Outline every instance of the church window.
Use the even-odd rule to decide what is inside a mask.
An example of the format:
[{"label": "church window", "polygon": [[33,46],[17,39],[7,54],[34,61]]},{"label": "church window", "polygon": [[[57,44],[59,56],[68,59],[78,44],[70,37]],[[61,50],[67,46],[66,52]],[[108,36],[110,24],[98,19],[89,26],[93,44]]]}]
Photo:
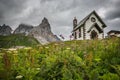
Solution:
[{"label": "church window", "polygon": [[97,20],[93,17],[91,17],[91,21],[94,22]]}]

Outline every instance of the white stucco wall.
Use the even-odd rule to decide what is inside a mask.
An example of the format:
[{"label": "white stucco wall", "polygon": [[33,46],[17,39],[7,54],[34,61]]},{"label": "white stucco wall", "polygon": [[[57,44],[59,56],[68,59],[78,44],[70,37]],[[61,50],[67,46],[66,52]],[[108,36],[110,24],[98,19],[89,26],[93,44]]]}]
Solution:
[{"label": "white stucco wall", "polygon": [[117,37],[120,37],[120,34],[117,34]]},{"label": "white stucco wall", "polygon": [[115,33],[111,33],[110,35],[115,35]]},{"label": "white stucco wall", "polygon": [[[94,14],[92,14],[88,20],[87,20],[85,24],[86,32],[85,31],[86,35],[86,39],[90,39],[90,34],[91,32],[88,33],[87,31],[90,29],[90,26],[91,28],[94,23],[97,23],[101,29],[103,29],[102,26],[102,24]],[[98,34],[98,38],[101,39],[103,38],[103,33],[100,34],[96,28],[95,27],[91,30],[95,30]],[[93,17],[97,20],[94,22],[91,21],[91,17]]]},{"label": "white stucco wall", "polygon": [[108,35],[113,36],[120,37],[120,34],[111,33]]},{"label": "white stucco wall", "polygon": [[81,28],[81,37],[79,37],[79,29],[76,30],[77,36],[77,40],[83,40],[83,25]]}]

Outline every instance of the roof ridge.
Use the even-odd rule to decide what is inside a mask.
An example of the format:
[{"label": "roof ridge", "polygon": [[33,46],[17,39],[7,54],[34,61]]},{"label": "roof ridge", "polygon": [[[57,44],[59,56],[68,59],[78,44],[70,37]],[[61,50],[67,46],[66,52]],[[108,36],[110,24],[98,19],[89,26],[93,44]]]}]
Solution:
[{"label": "roof ridge", "polygon": [[90,13],[84,18],[80,21],[74,29],[75,30],[86,22],[89,17],[93,14],[95,14],[95,16],[97,16],[100,21],[103,25],[103,29],[104,27],[105,29],[106,25],[102,20],[100,16],[99,16],[95,10],[94,10]]},{"label": "roof ridge", "polygon": [[89,17],[92,13],[96,12],[94,9],[92,12],[88,14],[85,18],[82,19],[79,23],[83,21],[85,19]]}]

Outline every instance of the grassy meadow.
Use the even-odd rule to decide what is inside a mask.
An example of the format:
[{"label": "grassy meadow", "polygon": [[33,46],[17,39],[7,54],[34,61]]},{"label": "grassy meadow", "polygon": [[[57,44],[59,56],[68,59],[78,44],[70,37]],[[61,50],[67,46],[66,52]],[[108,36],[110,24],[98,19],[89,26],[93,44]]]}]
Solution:
[{"label": "grassy meadow", "polygon": [[13,35],[5,36],[0,36],[0,48],[8,48],[18,46],[33,46],[39,44],[39,42],[34,38],[29,36],[25,36],[21,34],[11,34]]},{"label": "grassy meadow", "polygon": [[22,49],[0,49],[0,80],[120,80],[120,39],[118,38],[113,38],[111,39],[97,40],[71,41],[61,42],[55,43],[51,43],[46,45],[42,45],[31,47],[26,47]]}]

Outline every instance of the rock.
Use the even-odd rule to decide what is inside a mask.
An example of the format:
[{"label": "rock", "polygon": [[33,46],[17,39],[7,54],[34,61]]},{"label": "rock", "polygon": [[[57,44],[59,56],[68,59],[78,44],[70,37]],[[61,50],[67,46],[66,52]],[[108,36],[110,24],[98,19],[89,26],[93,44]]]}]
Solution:
[{"label": "rock", "polygon": [[11,35],[12,30],[10,26],[3,24],[4,25],[0,26],[0,35],[4,36]]},{"label": "rock", "polygon": [[32,29],[29,34],[30,35],[36,38],[41,44],[45,44],[51,42],[53,42],[60,41],[60,40],[57,36],[52,33],[50,25],[47,19],[48,18],[44,18],[41,23],[42,24],[40,24]]},{"label": "rock", "polygon": [[34,26],[25,24],[21,24],[17,27],[19,28],[16,28],[13,34],[21,34],[28,35],[29,33],[33,28],[33,27]]},{"label": "rock", "polygon": [[[47,19],[47,18],[44,17],[44,18],[41,23],[37,26],[33,26],[35,27],[31,26],[33,25],[21,24],[17,27],[13,33],[14,34],[24,34],[26,36],[32,36],[38,40],[41,44],[44,44],[52,42],[60,41],[60,40],[57,36],[52,33],[50,24],[49,23]],[[0,26],[0,35],[10,35],[12,30],[9,26],[3,25],[4,26]]]}]

